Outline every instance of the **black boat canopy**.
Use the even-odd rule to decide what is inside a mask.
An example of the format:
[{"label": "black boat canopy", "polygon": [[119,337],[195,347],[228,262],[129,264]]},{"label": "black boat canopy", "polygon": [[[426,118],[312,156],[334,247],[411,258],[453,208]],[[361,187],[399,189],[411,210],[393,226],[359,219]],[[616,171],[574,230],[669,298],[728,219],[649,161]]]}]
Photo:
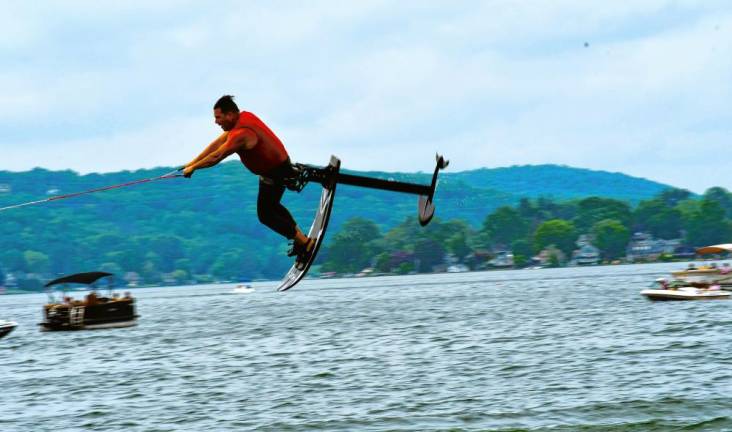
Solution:
[{"label": "black boat canopy", "polygon": [[84,273],[80,273],[66,276],[50,281],[44,286],[47,287],[58,284],[68,283],[91,284],[103,277],[109,276],[113,276],[113,274],[105,272],[88,272]]}]

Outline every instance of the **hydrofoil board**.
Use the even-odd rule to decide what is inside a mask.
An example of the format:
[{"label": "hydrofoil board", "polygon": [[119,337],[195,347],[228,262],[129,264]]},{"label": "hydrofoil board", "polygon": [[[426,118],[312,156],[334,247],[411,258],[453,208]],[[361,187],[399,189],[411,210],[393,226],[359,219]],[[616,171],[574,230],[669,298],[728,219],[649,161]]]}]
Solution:
[{"label": "hydrofoil board", "polygon": [[336,157],[332,156],[329,164],[326,168],[327,175],[322,183],[323,188],[319,204],[312,224],[308,233],[308,237],[315,240],[315,244],[312,252],[307,260],[302,262],[295,262],[283,279],[277,289],[279,291],[285,291],[291,288],[304,278],[314,261],[324,238],[327,227],[330,217],[336,189],[338,173],[340,168],[341,161]]}]

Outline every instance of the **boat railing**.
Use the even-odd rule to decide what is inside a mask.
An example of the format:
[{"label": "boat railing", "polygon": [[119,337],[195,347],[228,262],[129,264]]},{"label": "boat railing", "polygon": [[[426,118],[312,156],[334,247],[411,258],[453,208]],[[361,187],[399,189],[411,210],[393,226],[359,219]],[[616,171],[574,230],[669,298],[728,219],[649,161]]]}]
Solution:
[{"label": "boat railing", "polygon": [[47,309],[52,307],[65,306],[71,308],[76,307],[91,306],[99,304],[106,304],[118,302],[121,303],[130,303],[134,302],[134,297],[96,297],[90,298],[88,297],[83,300],[78,300],[67,297],[62,302],[51,302],[44,305]]}]

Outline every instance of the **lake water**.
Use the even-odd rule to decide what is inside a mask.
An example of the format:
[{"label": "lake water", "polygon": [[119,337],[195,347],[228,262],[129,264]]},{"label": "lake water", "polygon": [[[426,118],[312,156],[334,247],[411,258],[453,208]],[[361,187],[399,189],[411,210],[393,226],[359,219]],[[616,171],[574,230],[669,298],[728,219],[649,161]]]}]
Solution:
[{"label": "lake water", "polygon": [[76,332],[38,332],[44,295],[0,296],[0,319],[16,320],[20,326],[0,342],[0,431],[384,431],[615,431],[732,430],[732,301],[650,303],[638,294],[649,282],[681,264],[508,271],[307,281],[286,293],[274,292],[275,283],[254,283],[255,293],[231,294],[232,285],[136,289],[140,325],[130,328]]}]

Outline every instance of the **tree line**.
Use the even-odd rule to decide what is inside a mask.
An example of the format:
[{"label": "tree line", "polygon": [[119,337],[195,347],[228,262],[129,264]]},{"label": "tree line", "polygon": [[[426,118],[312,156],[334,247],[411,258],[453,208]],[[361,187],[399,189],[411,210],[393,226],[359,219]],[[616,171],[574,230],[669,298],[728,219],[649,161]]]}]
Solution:
[{"label": "tree line", "polygon": [[[204,282],[227,280],[279,279],[291,265],[285,241],[256,221],[256,177],[242,175],[237,164],[227,164],[192,182],[162,182],[153,188],[131,188],[5,212],[0,223],[0,284],[18,278],[25,288],[40,289],[42,282],[59,275],[101,269],[121,276],[134,274],[145,284]],[[417,203],[398,194],[345,187],[340,188],[329,233],[313,272],[353,273],[370,266],[385,272],[431,271],[442,264],[446,254],[471,267],[479,266],[495,250],[510,250],[520,265],[548,244],[569,252],[579,234],[592,232],[606,259],[621,255],[630,233],[643,230],[659,238],[682,238],[690,247],[729,241],[732,198],[724,188],[711,188],[701,197],[679,189],[666,190],[651,198],[634,202],[606,197],[564,199],[538,198],[517,199],[502,192],[468,187],[466,181],[475,186],[485,172],[462,172],[446,178],[438,190],[438,217],[427,228],[420,228],[414,215]],[[33,200],[57,188],[66,193],[164,173],[170,169],[147,170],[139,172],[80,176],[71,172],[51,172],[39,169],[24,173],[0,173],[0,181],[14,186],[12,195],[0,193],[0,206]],[[284,200],[298,221],[311,221],[320,190],[307,188],[300,194],[287,194]],[[423,183],[429,175],[404,175],[396,179]]]},{"label": "tree line", "polygon": [[420,229],[414,220],[408,220],[382,234],[374,221],[358,218],[350,219],[339,232],[334,235],[323,257],[322,271],[352,273],[372,265],[376,271],[402,273],[411,271],[428,272],[445,263],[444,256],[449,253],[457,261],[474,269],[492,257],[491,252],[502,250],[512,252],[517,266],[528,264],[531,258],[545,248],[554,247],[568,258],[577,247],[577,239],[582,234],[589,235],[605,261],[623,258],[633,233],[640,232],[649,234],[658,239],[681,239],[683,245],[694,247],[732,241],[732,194],[721,187],[709,188],[701,197],[695,197],[687,190],[669,189],[633,207],[627,202],[610,198],[594,197],[560,202],[545,198],[532,199],[524,198],[515,206],[502,206],[486,216],[481,226],[475,230],[463,220],[440,221],[436,220],[425,229]]}]

